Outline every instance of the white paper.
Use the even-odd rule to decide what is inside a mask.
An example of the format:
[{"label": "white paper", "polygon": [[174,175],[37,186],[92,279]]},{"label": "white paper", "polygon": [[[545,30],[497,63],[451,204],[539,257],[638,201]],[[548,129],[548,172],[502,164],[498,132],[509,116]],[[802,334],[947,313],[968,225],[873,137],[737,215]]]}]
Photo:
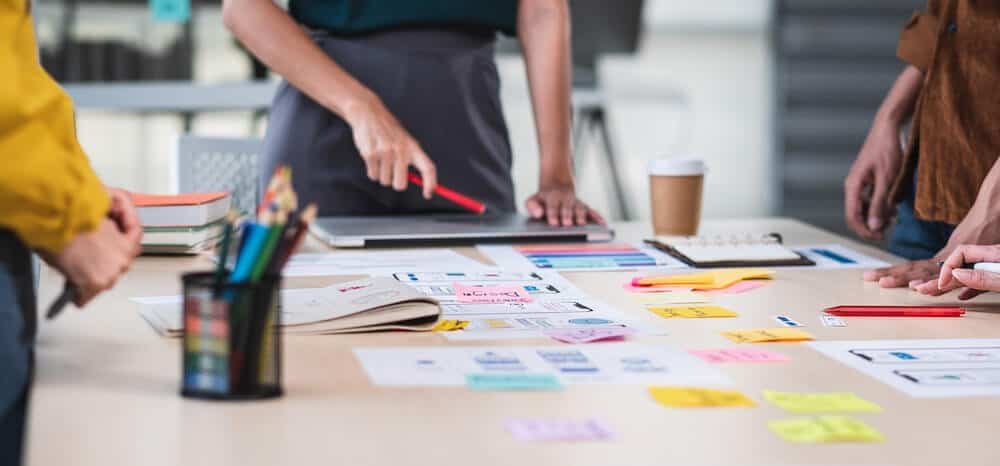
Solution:
[{"label": "white paper", "polygon": [[808,266],[807,268],[816,269],[875,268],[888,267],[890,264],[838,244],[822,244],[819,245],[792,246],[791,249],[801,254],[816,263],[816,266]]},{"label": "white paper", "polygon": [[551,374],[563,384],[614,384],[724,386],[731,384],[729,379],[715,367],[685,352],[666,345],[615,344],[518,347],[413,347],[355,348],[354,352],[373,384],[392,386],[464,386],[466,374]]},{"label": "white paper", "polygon": [[[683,269],[689,268],[686,264],[667,254],[655,248],[644,243],[630,245],[652,258],[657,265],[651,266],[639,266],[617,267],[604,266],[590,267],[562,267],[544,270],[570,271],[611,271],[634,270]],[[478,245],[477,249],[496,264],[496,266],[505,270],[541,270],[534,263],[510,245]]]},{"label": "white paper", "polygon": [[[391,274],[395,278],[441,301],[442,319],[466,320],[471,323],[463,330],[443,333],[447,338],[455,340],[508,339],[523,338],[545,338],[545,330],[581,328],[599,326],[615,326],[628,327],[647,334],[663,334],[656,326],[630,319],[615,308],[589,297],[558,273],[550,271],[492,271],[431,272],[398,272]],[[507,285],[524,287],[533,299],[530,303],[478,304],[459,304],[452,288],[455,282],[467,286],[486,286]]]},{"label": "white paper", "polygon": [[313,253],[301,253],[292,256],[283,271],[283,276],[288,277],[342,275],[388,275],[400,270],[417,271],[431,271],[454,270],[471,271],[489,269],[486,265],[462,255],[450,249],[407,249],[409,250]]},{"label": "white paper", "polygon": [[930,340],[889,340],[808,342],[811,346],[830,357],[916,398],[938,398],[984,396],[1000,396],[1000,339],[934,339]]}]

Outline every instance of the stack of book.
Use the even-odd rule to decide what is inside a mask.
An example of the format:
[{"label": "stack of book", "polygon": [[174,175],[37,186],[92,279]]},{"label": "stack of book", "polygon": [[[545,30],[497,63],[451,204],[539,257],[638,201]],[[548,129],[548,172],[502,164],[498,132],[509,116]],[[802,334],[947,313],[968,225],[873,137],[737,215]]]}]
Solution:
[{"label": "stack of book", "polygon": [[222,235],[226,215],[230,209],[231,199],[227,192],[198,193],[175,195],[156,195],[132,193],[132,198],[137,208],[144,233],[142,243],[142,254],[194,254],[213,249]]}]

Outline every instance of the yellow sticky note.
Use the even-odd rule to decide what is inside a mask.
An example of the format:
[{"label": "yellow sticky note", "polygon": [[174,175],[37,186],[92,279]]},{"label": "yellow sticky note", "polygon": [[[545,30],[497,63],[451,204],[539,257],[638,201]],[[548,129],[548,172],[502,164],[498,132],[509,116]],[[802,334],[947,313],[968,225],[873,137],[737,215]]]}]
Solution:
[{"label": "yellow sticky note", "polygon": [[464,329],[469,326],[469,321],[459,320],[439,320],[431,330],[435,332],[447,332],[460,330]]},{"label": "yellow sticky note", "polygon": [[772,271],[764,269],[725,269],[719,270],[689,274],[639,278],[635,283],[644,286],[689,286],[701,290],[722,289],[742,280],[759,279],[770,279],[773,275]]},{"label": "yellow sticky note", "polygon": [[728,309],[718,306],[688,306],[658,307],[647,307],[652,312],[664,318],[720,318],[737,317],[738,314]]},{"label": "yellow sticky note", "polygon": [[830,412],[881,412],[882,408],[873,402],[863,399],[852,393],[795,393],[764,390],[764,397],[771,402],[791,413],[798,414],[808,414]]},{"label": "yellow sticky note", "polygon": [[806,341],[813,340],[813,336],[807,332],[793,328],[770,328],[764,329],[738,330],[722,332],[722,335],[737,343],[785,342]]},{"label": "yellow sticky note", "polygon": [[649,392],[655,401],[665,406],[686,408],[697,407],[755,407],[756,403],[738,391],[712,389],[692,387],[670,387],[660,386],[658,387],[649,387]]},{"label": "yellow sticky note", "polygon": [[876,430],[862,421],[853,418],[840,416],[823,416],[811,418],[798,418],[772,421],[768,423],[769,429],[787,441],[797,443],[867,442],[883,441],[884,437]]},{"label": "yellow sticky note", "polygon": [[687,291],[677,291],[666,293],[651,293],[634,295],[633,299],[640,304],[647,306],[668,306],[678,304],[691,304],[706,303],[710,301],[708,297],[704,294]]}]

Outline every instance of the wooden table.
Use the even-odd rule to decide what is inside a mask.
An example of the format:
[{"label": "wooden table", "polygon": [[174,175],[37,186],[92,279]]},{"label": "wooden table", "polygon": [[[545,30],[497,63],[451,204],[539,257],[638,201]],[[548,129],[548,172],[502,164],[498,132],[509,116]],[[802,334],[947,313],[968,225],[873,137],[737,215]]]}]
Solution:
[{"label": "wooden table", "polygon": [[[286,338],[284,398],[254,403],[226,403],[186,400],[179,396],[180,363],[178,341],[158,337],[138,315],[128,297],[179,294],[179,272],[209,267],[204,259],[141,258],[113,291],[99,298],[84,312],[69,311],[53,323],[43,323],[38,344],[38,369],[30,413],[29,465],[146,465],[528,465],[788,465],[877,464],[910,465],[1000,464],[1000,448],[992,443],[1000,426],[1000,402],[996,398],[914,399],[800,344],[774,344],[767,346],[791,356],[792,362],[772,365],[720,365],[738,389],[760,402],[762,389],[797,391],[852,391],[883,406],[885,412],[857,416],[883,432],[887,440],[874,444],[795,445],[779,439],[767,429],[766,422],[790,416],[765,401],[755,408],[670,410],[653,403],[642,386],[569,386],[565,391],[546,393],[472,392],[464,388],[386,388],[371,385],[350,350],[362,346],[499,344],[495,342],[449,342],[439,334],[380,334]],[[860,279],[861,270],[779,270],[773,284],[748,294],[712,298],[741,314],[735,319],[659,320],[630,300],[620,286],[632,273],[573,273],[565,275],[589,294],[667,330],[669,335],[637,337],[639,342],[667,344],[686,349],[730,346],[718,331],[737,328],[774,327],[773,315],[786,314],[808,325],[808,330],[821,340],[927,338],[984,338],[1000,336],[1000,314],[977,311],[961,319],[852,320],[846,329],[820,326],[818,313],[827,306],[848,303],[925,303],[932,300],[904,290],[883,290]],[[609,422],[619,435],[615,442],[541,444],[520,442],[504,431],[505,418],[534,416],[599,417]],[[891,261],[890,256],[793,220],[708,221],[702,232],[781,232],[789,244],[840,242]],[[48,304],[63,282],[54,272],[42,272],[40,302]],[[648,233],[646,225],[626,224],[619,226],[619,239],[638,240]],[[321,286],[350,277],[288,279],[286,286]],[[542,340],[507,340],[504,345],[548,344]],[[954,302],[953,295],[932,302]],[[476,255],[470,247],[461,252]]]}]

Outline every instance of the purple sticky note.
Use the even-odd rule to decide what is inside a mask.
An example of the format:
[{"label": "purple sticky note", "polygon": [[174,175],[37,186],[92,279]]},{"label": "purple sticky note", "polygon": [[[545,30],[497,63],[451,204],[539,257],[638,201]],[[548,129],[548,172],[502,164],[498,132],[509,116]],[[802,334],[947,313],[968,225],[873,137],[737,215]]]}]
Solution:
[{"label": "purple sticky note", "polygon": [[784,362],[790,360],[786,355],[768,350],[752,348],[727,348],[723,349],[691,350],[688,352],[708,362],[715,363],[763,363]]},{"label": "purple sticky note", "polygon": [[602,341],[622,340],[627,336],[636,334],[636,330],[628,327],[582,327],[580,328],[569,328],[547,329],[543,332],[548,336],[554,339],[565,343],[576,344],[588,343]]},{"label": "purple sticky note", "polygon": [[457,299],[459,303],[469,304],[476,303],[528,303],[532,301],[532,298],[523,287],[519,286],[500,285],[498,286],[469,286],[458,283],[453,283],[453,288]]},{"label": "purple sticky note", "polygon": [[506,422],[507,430],[516,438],[523,441],[560,442],[601,441],[611,440],[616,436],[607,423],[597,419],[574,420],[570,419],[537,419],[511,419]]}]

